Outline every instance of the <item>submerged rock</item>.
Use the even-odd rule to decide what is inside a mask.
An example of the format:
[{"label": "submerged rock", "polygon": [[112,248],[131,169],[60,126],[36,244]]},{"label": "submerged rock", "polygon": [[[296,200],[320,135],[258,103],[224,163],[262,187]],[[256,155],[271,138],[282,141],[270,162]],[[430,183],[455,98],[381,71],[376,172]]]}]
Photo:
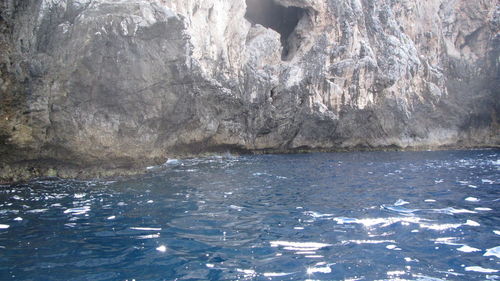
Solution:
[{"label": "submerged rock", "polygon": [[493,0],[469,1],[430,0],[425,2],[370,0],[223,0],[168,1],[46,0],[10,0],[1,2],[0,39],[0,147],[1,159],[0,178],[6,181],[57,172],[61,176],[90,175],[139,170],[149,165],[163,163],[167,157],[230,151],[273,151],[278,152],[362,148],[413,148],[499,146],[498,108],[499,16],[497,2]]}]

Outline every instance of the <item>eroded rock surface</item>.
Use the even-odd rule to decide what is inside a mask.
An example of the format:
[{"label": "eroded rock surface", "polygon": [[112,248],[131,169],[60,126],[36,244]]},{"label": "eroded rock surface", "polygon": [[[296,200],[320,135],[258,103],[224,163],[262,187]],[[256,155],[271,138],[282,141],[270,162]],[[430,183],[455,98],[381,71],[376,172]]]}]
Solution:
[{"label": "eroded rock surface", "polygon": [[131,172],[151,164],[164,162],[167,157],[193,155],[208,152],[243,151],[287,151],[317,149],[381,148],[420,148],[450,146],[499,146],[499,128],[498,124],[499,100],[500,9],[495,0],[427,0],[423,1],[355,0],[118,0],[3,0],[0,26],[0,148],[1,158],[0,179],[10,181],[41,175],[92,176]]}]

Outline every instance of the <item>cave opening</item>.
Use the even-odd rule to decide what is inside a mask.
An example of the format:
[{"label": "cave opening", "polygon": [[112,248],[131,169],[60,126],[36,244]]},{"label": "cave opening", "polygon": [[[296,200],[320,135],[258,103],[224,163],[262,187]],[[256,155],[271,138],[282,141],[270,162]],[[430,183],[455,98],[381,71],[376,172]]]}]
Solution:
[{"label": "cave opening", "polygon": [[306,10],[302,8],[292,6],[288,7],[283,6],[273,0],[246,0],[247,8],[245,18],[254,25],[259,24],[267,28],[271,28],[279,33],[281,38],[281,43],[283,48],[282,55],[282,60],[289,60],[292,58],[295,51],[298,47],[298,43],[294,35],[294,31],[302,17],[306,14]]}]

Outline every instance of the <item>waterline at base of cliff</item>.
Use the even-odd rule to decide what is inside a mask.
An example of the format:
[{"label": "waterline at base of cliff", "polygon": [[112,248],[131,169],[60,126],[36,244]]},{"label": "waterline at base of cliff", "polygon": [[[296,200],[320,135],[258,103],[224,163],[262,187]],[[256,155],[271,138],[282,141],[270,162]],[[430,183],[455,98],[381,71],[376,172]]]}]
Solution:
[{"label": "waterline at base of cliff", "polygon": [[318,153],[340,153],[370,151],[376,152],[391,151],[442,151],[461,150],[465,151],[470,150],[499,150],[500,147],[487,146],[483,147],[455,147],[447,146],[436,148],[424,147],[403,149],[395,147],[375,148],[358,147],[351,149],[298,149],[289,151],[279,150],[264,150],[258,151],[228,150],[224,153],[207,153],[195,155],[185,155],[173,156],[165,161],[159,161],[146,163],[117,166],[109,165],[109,163],[103,164],[99,166],[87,166],[64,163],[58,163],[53,160],[43,160],[27,161],[19,163],[2,164],[0,171],[0,184],[9,184],[27,182],[36,179],[52,178],[89,180],[94,179],[111,180],[147,174],[153,170],[161,169],[167,165],[171,161],[195,159],[218,158],[230,158],[248,155],[291,154]]}]

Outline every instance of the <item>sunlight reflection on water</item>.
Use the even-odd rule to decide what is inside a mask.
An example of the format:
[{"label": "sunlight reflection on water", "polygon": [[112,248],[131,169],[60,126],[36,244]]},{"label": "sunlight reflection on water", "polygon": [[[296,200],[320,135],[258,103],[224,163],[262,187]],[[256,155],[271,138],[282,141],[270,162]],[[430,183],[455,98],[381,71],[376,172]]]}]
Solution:
[{"label": "sunlight reflection on water", "polygon": [[54,280],[142,279],[241,280],[365,280],[385,279],[416,280],[474,280],[495,279],[500,267],[499,150],[476,150],[472,151],[320,153],[299,155],[227,156],[183,160],[172,159],[163,165],[149,168],[151,174],[119,181],[38,180],[27,184],[4,186],[0,189],[0,279],[39,279],[48,275]]}]

